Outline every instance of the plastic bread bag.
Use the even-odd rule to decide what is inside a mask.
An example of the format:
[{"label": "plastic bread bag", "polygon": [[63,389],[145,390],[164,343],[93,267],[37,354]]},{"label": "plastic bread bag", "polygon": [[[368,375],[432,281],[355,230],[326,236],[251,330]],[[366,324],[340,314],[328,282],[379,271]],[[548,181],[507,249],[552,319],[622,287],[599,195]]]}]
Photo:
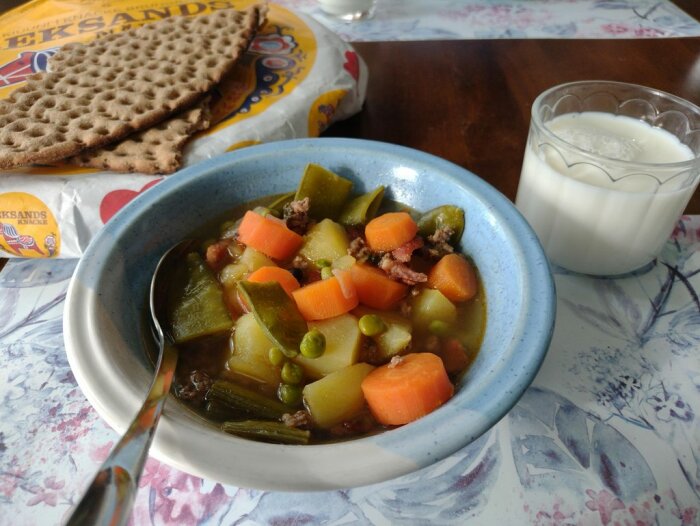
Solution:
[{"label": "plastic bread bag", "polygon": [[[334,122],[360,112],[365,97],[367,78],[366,66],[350,45],[313,19],[275,4],[268,4],[267,23],[259,29],[249,48],[235,68],[216,88],[213,95],[211,128],[192,136],[183,153],[183,168],[224,153],[254,144],[286,139],[317,136]],[[94,235],[118,210],[139,193],[146,191],[167,176],[109,172],[59,165],[37,166],[0,172],[0,257],[79,258]],[[215,0],[186,2],[175,0],[35,0],[0,16],[0,99],[5,98],[31,75],[46,70],[49,59],[63,45],[70,42],[85,42],[110,33],[124,31],[171,16],[196,16],[227,8],[241,9],[258,2]]]}]

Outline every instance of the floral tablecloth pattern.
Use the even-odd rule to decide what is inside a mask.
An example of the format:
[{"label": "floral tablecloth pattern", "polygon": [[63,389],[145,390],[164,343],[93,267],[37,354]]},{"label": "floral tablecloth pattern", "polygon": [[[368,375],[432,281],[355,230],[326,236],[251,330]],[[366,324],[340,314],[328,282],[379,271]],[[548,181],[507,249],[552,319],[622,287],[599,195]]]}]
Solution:
[{"label": "floral tablecloth pattern", "polygon": [[404,0],[376,0],[376,12],[372,19],[349,23],[338,20],[324,14],[316,0],[274,0],[278,3],[308,13],[349,41],[521,38],[639,38],[700,36],[700,24],[669,0]]},{"label": "floral tablecloth pattern", "polygon": [[[191,476],[152,459],[147,462],[135,506],[133,524],[163,525],[393,525],[462,524],[471,519],[476,524],[585,525],[700,525],[700,230],[700,216],[684,217],[657,262],[643,272],[618,279],[596,279],[555,270],[558,312],[554,336],[548,355],[532,386],[506,417],[471,445],[431,467],[385,483],[342,491],[303,494],[259,491],[229,486]],[[117,438],[85,400],[68,366],[62,340],[62,307],[75,260],[10,260],[0,274],[0,525],[60,524]]]}]

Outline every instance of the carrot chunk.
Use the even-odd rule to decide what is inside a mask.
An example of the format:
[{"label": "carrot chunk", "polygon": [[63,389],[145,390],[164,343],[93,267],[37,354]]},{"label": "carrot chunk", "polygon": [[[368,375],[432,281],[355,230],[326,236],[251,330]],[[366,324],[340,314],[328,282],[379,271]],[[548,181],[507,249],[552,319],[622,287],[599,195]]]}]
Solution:
[{"label": "carrot chunk", "polygon": [[427,282],[430,287],[438,290],[445,296],[452,301],[459,302],[466,301],[474,297],[477,291],[477,280],[475,272],[471,264],[463,257],[454,253],[443,256],[433,267],[429,272]]},{"label": "carrot chunk", "polygon": [[293,291],[292,295],[302,315],[307,321],[331,318],[345,313],[356,307],[360,302],[352,280],[342,273],[338,276],[334,276],[324,280],[314,282]]},{"label": "carrot chunk", "polygon": [[455,374],[459,373],[465,369],[469,363],[470,359],[464,347],[458,339],[454,338],[449,338],[443,343],[439,354],[443,361],[443,363],[448,374]]},{"label": "carrot chunk", "polygon": [[413,353],[403,356],[394,358],[391,363],[377,368],[364,379],[361,385],[362,390],[371,412],[378,421],[385,425],[402,425],[413,421],[433,411],[452,397],[454,388],[449,379],[441,359],[437,355],[430,353]]},{"label": "carrot chunk", "polygon": [[404,212],[393,212],[386,213],[371,220],[365,227],[365,235],[367,242],[372,250],[379,251],[390,251],[400,247],[414,238],[418,231],[418,226],[408,213]]},{"label": "carrot chunk", "polygon": [[381,270],[366,264],[354,264],[349,270],[353,282],[357,291],[360,303],[376,309],[387,310],[392,308],[406,295],[408,288],[407,286],[391,279],[386,273]]},{"label": "carrot chunk", "polygon": [[291,296],[293,291],[300,288],[300,284],[292,274],[292,273],[285,269],[274,266],[263,266],[251,273],[246,279],[248,281],[261,283],[266,282],[278,282],[287,293],[287,294]]},{"label": "carrot chunk", "polygon": [[239,240],[243,243],[274,259],[283,260],[289,258],[299,249],[303,242],[303,237],[289,229],[284,222],[274,217],[264,216],[252,211],[247,211],[242,220],[238,230]]}]

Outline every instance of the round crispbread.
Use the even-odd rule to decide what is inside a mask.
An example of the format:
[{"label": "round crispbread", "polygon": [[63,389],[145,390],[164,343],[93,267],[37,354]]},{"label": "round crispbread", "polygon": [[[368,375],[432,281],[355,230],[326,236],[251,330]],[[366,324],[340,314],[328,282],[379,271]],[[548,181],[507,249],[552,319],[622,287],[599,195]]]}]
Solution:
[{"label": "round crispbread", "polygon": [[120,141],[101,147],[84,150],[77,155],[64,160],[65,164],[122,172],[137,172],[149,174],[170,174],[181,166],[182,150],[186,142],[193,133],[208,128],[210,123],[209,96],[195,106],[163,121],[154,126],[133,134]]},{"label": "round crispbread", "polygon": [[99,147],[118,141],[130,134],[154,125],[194,104],[232,68],[249,44],[264,15],[264,8],[254,6],[244,11],[224,10],[197,17],[173,17],[134,29],[95,40],[87,44],[74,43],[64,46],[50,61],[50,71],[30,77],[26,83],[0,102],[0,168],[10,168],[29,164],[53,162],[77,154],[85,149]]}]

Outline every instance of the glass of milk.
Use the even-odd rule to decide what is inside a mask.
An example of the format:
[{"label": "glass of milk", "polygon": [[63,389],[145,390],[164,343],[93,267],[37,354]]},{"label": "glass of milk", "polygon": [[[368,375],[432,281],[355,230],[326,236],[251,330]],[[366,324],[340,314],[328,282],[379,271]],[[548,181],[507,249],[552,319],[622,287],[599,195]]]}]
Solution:
[{"label": "glass of milk", "polygon": [[650,264],[662,249],[700,180],[700,108],[678,97],[646,87],[608,81],[583,81],[556,86],[542,93],[533,104],[529,134],[515,204],[535,230],[551,262],[572,271],[591,275],[614,276],[640,269]]},{"label": "glass of milk", "polygon": [[334,17],[339,18],[348,22],[370,18],[374,15],[375,0],[318,0],[319,5],[325,13]]}]

